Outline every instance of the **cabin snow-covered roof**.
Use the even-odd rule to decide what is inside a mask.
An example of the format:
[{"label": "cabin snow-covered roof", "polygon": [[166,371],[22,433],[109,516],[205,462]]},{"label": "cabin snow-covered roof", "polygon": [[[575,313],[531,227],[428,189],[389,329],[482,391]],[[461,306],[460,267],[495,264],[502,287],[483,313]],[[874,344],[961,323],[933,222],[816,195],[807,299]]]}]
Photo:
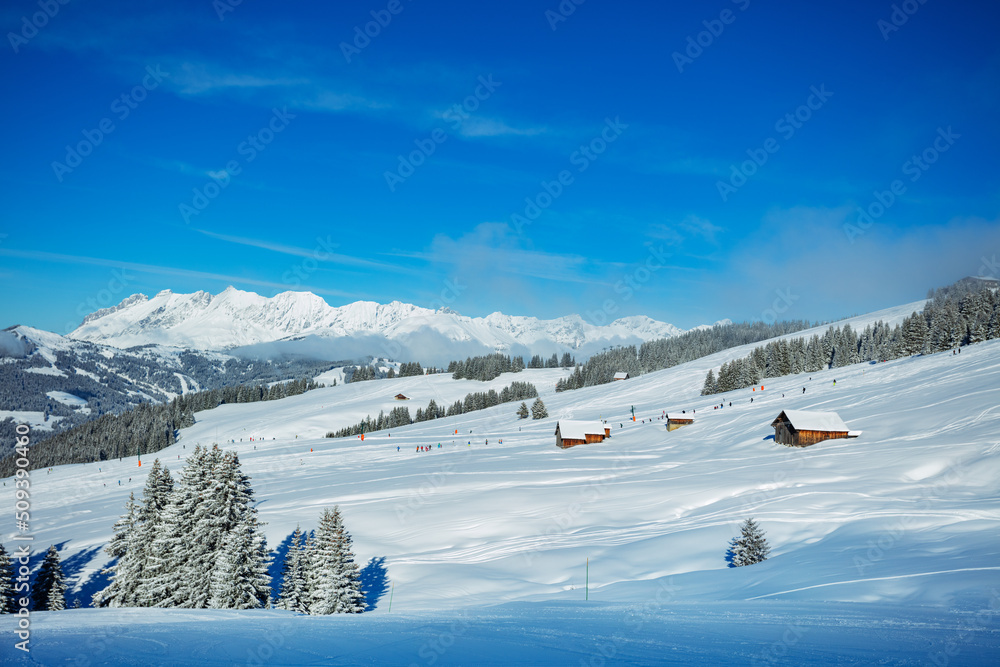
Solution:
[{"label": "cabin snow-covered roof", "polygon": [[772,426],[779,421],[782,413],[790,423],[798,432],[803,430],[831,432],[846,432],[850,429],[837,413],[833,412],[793,410],[785,410],[772,422]]},{"label": "cabin snow-covered roof", "polygon": [[614,376],[614,380],[619,380],[628,379],[629,376],[627,372],[616,372]]},{"label": "cabin snow-covered roof", "polygon": [[566,420],[557,422],[557,429],[563,439],[580,440],[586,440],[586,434],[605,436],[605,427],[601,422],[593,421],[585,421]]},{"label": "cabin snow-covered roof", "polygon": [[693,421],[695,418],[695,413],[667,413],[666,417],[668,421],[673,420],[689,420]]}]

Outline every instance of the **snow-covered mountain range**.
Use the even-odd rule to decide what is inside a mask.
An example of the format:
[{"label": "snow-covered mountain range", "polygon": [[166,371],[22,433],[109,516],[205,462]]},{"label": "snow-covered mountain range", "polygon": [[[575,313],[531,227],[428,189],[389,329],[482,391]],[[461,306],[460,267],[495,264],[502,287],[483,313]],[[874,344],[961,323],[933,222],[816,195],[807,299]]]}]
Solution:
[{"label": "snow-covered mountain range", "polygon": [[[462,354],[501,351],[513,354],[548,354],[559,351],[591,352],[613,344],[628,344],[674,336],[684,332],[679,327],[643,316],[624,317],[602,326],[591,324],[577,314],[550,320],[493,313],[483,318],[466,317],[446,308],[433,310],[395,301],[384,305],[364,300],[335,308],[311,292],[284,292],[270,298],[230,287],[216,296],[204,291],[181,295],[167,290],[149,298],[141,294],[132,295],[117,306],[92,313],[69,337],[123,348],[151,344],[206,350],[225,350],[264,343],[300,341],[304,338],[366,340],[369,354],[408,348],[425,352],[418,358],[427,359],[426,350],[444,346],[449,350],[448,359]],[[350,350],[336,355],[342,358],[356,352]]]}]

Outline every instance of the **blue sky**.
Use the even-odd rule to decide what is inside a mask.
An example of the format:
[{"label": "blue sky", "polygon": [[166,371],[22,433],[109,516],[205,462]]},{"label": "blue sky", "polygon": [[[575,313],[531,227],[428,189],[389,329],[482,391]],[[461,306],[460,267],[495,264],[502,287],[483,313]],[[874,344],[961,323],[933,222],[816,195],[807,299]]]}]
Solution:
[{"label": "blue sky", "polygon": [[689,3],[572,1],[477,3],[422,0],[272,3],[229,0],[163,3],[14,0],[0,12],[5,37],[0,58],[5,89],[0,264],[2,325],[20,323],[65,333],[87,313],[137,292],[221,290],[230,285],[268,295],[307,288],[336,305],[360,299],[410,302],[480,316],[496,311],[549,318],[576,312],[595,323],[641,313],[685,328],[720,319],[830,319],[922,298],[927,289],[969,275],[994,273],[1000,249],[1000,51],[996,3],[892,2],[766,3],[750,0]]}]

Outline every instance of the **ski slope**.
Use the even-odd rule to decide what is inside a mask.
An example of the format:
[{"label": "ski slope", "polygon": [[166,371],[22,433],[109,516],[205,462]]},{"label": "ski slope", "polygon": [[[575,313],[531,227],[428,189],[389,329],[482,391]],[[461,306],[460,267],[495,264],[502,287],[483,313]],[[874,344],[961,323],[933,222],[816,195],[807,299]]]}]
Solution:
[{"label": "ski slope", "polygon": [[[155,636],[175,623],[187,646],[212,647],[231,633],[251,649],[274,614],[291,624],[278,664],[318,664],[312,650],[343,657],[339,663],[504,664],[503,656],[483,647],[528,641],[547,662],[588,661],[612,640],[616,662],[698,661],[725,664],[787,660],[797,664],[869,662],[876,651],[890,662],[925,662],[950,641],[958,641],[960,654],[947,664],[989,664],[1000,652],[1000,340],[963,348],[961,355],[939,354],[766,380],[763,391],[740,390],[710,397],[698,395],[706,371],[750,351],[752,344],[627,381],[556,394],[553,387],[563,370],[528,370],[483,383],[438,375],[340,385],[273,402],[224,406],[198,415],[176,445],[157,454],[176,474],[194,445],[217,442],[239,452],[244,470],[252,476],[270,546],[280,548],[297,525],[314,529],[322,507],[339,503],[368,581],[385,582],[371,612],[354,619],[297,618],[282,612],[186,612],[135,610],[76,610],[60,614],[36,614],[39,647],[71,646],[95,627],[123,626],[123,639],[106,642],[112,664],[156,664]],[[67,597],[87,600],[99,585],[95,574],[108,560],[101,551],[130,491],[141,492],[146,468],[132,459],[66,467],[32,474],[32,530],[38,552],[55,543],[74,582]],[[446,406],[470,392],[502,387],[517,379],[536,384],[551,416],[539,421],[516,419],[516,403],[355,438],[325,439],[324,433],[400,405],[425,408],[430,398]],[[861,437],[794,449],[774,444],[769,424],[782,409],[835,410]],[[728,542],[749,515],[760,521],[773,549],[769,561],[731,570],[723,560]],[[553,436],[557,419],[600,419],[612,425],[611,440],[560,451]],[[447,636],[454,619],[467,619],[466,630],[450,638],[456,648],[439,654],[424,645],[434,636]],[[695,423],[668,434],[658,415],[695,409]],[[816,630],[791,643],[780,639],[797,618]],[[643,608],[644,629],[627,633],[620,625]],[[9,512],[0,524],[8,548],[14,529]],[[204,664],[178,648],[176,664]],[[0,503],[14,506],[9,478]],[[531,663],[528,653],[513,652],[512,662]],[[760,653],[784,641],[781,656]],[[914,304],[888,314],[905,318]],[[247,659],[220,654],[219,663]],[[326,648],[303,649],[305,640]],[[627,421],[634,405],[638,422]]]}]

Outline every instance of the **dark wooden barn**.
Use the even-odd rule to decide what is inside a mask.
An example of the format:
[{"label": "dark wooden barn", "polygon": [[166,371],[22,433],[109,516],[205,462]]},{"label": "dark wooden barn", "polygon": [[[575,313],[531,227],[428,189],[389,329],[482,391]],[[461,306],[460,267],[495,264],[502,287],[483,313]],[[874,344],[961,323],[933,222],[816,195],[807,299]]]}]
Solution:
[{"label": "dark wooden barn", "polygon": [[798,410],[783,410],[771,424],[775,430],[775,443],[798,447],[806,447],[825,440],[858,437],[861,431],[851,431],[844,421],[835,412],[804,411]]},{"label": "dark wooden barn", "polygon": [[694,423],[694,414],[689,415],[686,413],[668,413],[666,417],[667,421],[666,426],[668,432],[676,430],[684,426],[689,425]]},{"label": "dark wooden barn", "polygon": [[555,430],[556,444],[561,448],[566,448],[578,445],[602,442],[605,438],[610,437],[610,428],[600,422],[578,421],[559,421]]}]

